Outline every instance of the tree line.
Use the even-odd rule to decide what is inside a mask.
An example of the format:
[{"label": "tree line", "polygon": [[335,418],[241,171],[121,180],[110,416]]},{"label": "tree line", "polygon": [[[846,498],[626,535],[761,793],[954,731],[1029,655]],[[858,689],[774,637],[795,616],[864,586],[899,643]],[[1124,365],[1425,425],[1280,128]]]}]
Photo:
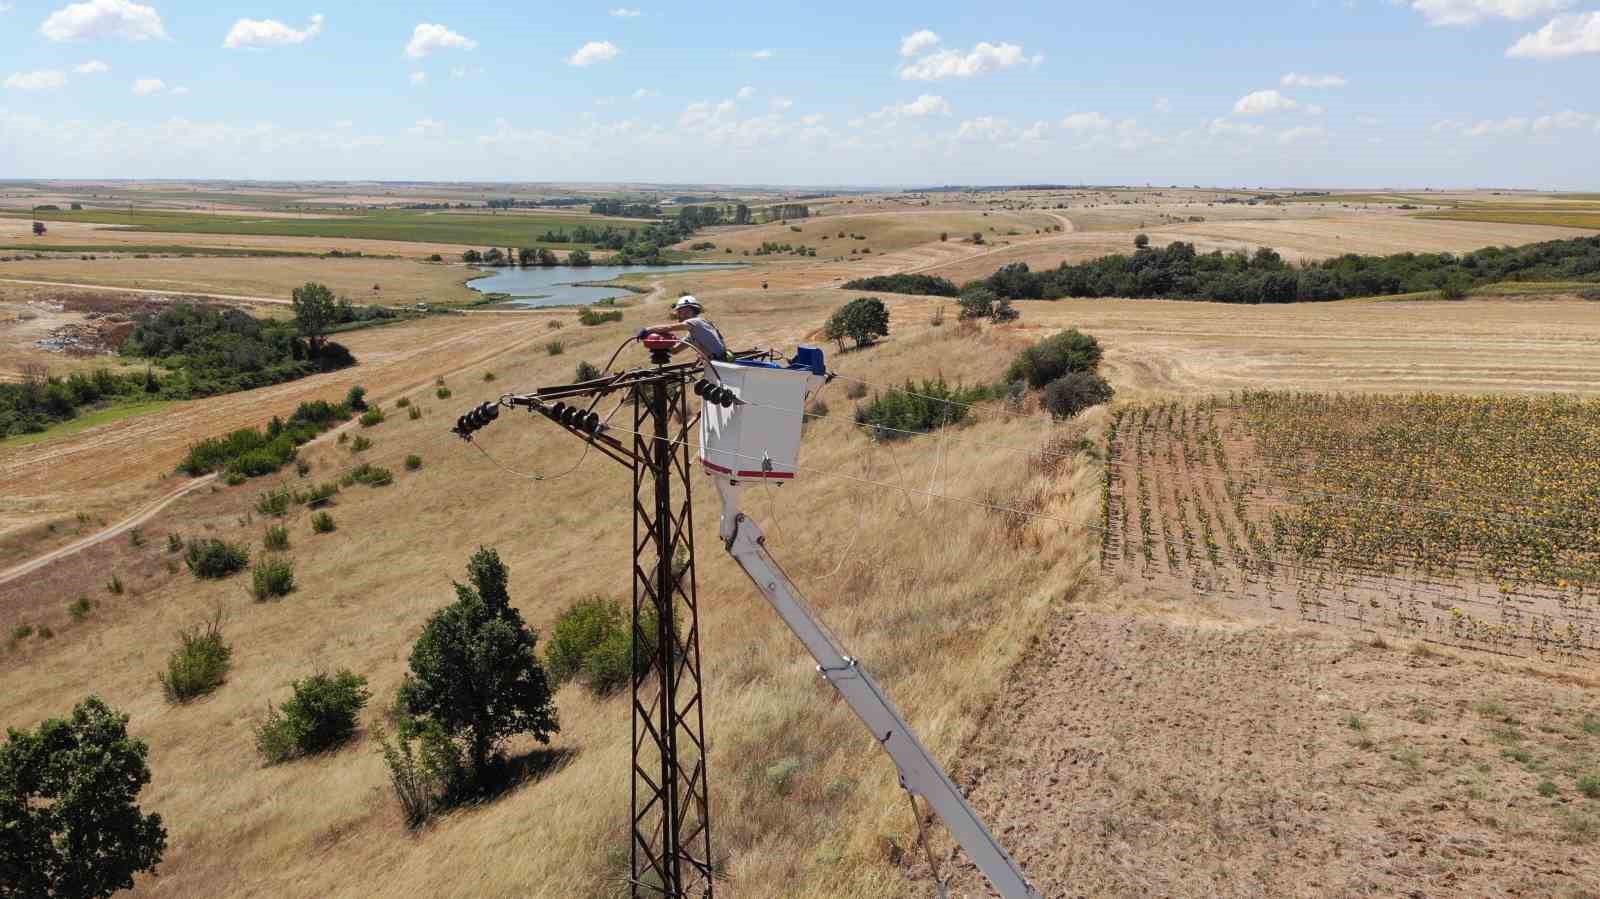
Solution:
[{"label": "tree line", "polygon": [[1053,299],[1065,297],[1117,297],[1201,300],[1232,303],[1290,303],[1438,291],[1448,298],[1462,298],[1472,287],[1504,281],[1600,281],[1600,236],[1541,242],[1518,247],[1489,247],[1461,255],[1404,253],[1380,256],[1352,254],[1294,265],[1266,246],[1249,256],[1242,252],[1197,253],[1192,243],[1174,242],[1163,248],[1150,247],[1144,234],[1137,236],[1133,254],[1113,254],[1078,264],[1064,262],[1055,268],[1034,272],[1024,263],[1007,264],[985,279],[967,284],[962,291],[980,285],[1000,297],[1014,299]]}]

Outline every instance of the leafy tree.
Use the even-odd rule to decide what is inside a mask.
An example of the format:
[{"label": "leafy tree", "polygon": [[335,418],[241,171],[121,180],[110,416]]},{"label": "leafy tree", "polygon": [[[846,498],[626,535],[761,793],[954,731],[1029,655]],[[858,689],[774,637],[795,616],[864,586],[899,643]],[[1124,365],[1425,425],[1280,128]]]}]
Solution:
[{"label": "leafy tree", "polygon": [[152,779],[146,762],[147,744],[127,735],[128,716],[113,710],[93,694],[74,707],[70,720],[48,719],[32,732],[8,729],[7,741],[0,749],[0,897],[106,897],[133,886],[133,874],[154,870],[166,849],[166,831],[158,814],[145,815],[136,802],[139,791]]},{"label": "leafy tree", "polygon": [[505,254],[498,248],[490,248],[482,254],[481,260],[486,264],[493,265],[501,265],[505,260]]},{"label": "leafy tree", "polygon": [[462,252],[462,260],[466,263],[479,263],[483,261],[483,257],[479,250],[474,249],[470,249]]},{"label": "leafy tree", "polygon": [[982,232],[974,231],[971,236],[971,243],[980,245],[984,243],[984,238]]},{"label": "leafy tree", "polygon": [[36,221],[32,223],[32,231],[35,236],[42,236],[47,233],[47,229],[43,222]]},{"label": "leafy tree", "polygon": [[534,652],[537,637],[525,624],[519,611],[510,605],[507,589],[508,571],[493,549],[480,548],[468,563],[468,584],[455,584],[458,600],[431,616],[410,655],[409,672],[398,693],[398,707],[422,725],[435,724],[464,750],[466,766],[459,789],[483,788],[491,763],[497,759],[504,738],[526,732],[543,744],[560,728],[547,677]]},{"label": "leafy tree", "polygon": [[871,344],[876,338],[889,335],[889,312],[880,300],[870,297],[861,297],[847,303],[833,314],[825,325],[824,336],[837,342],[842,350],[845,337],[853,340],[857,348]]},{"label": "leafy tree", "polygon": [[302,287],[292,290],[292,300],[295,322],[300,334],[305,337],[314,355],[320,355],[328,328],[336,321],[337,307],[332,291],[324,285],[309,281]]},{"label": "leafy tree", "polygon": [[919,274],[901,274],[876,276],[849,281],[843,285],[845,289],[954,297],[959,295],[960,291],[954,283],[942,277]]},{"label": "leafy tree", "polygon": [[969,320],[992,317],[996,296],[994,292],[986,287],[980,286],[970,286],[961,293],[958,303],[960,310],[957,317],[961,320]]},{"label": "leafy tree", "polygon": [[576,267],[587,267],[593,264],[590,254],[586,250],[577,249],[569,252],[568,257],[568,265]]},{"label": "leafy tree", "polygon": [[554,251],[548,248],[538,248],[538,264],[542,266],[554,266],[559,264],[559,258]]},{"label": "leafy tree", "polygon": [[1145,233],[1140,233],[1135,236],[1134,241],[1134,246],[1138,249],[1144,249],[1150,246],[1150,238]]},{"label": "leafy tree", "polygon": [[365,400],[366,391],[362,385],[352,385],[347,392],[345,400],[345,404],[350,410],[358,412],[363,412],[368,409],[368,405]]},{"label": "leafy tree", "polygon": [[517,259],[520,266],[526,267],[534,265],[537,261],[538,253],[537,249],[528,247],[518,248],[517,255]]},{"label": "leafy tree", "polygon": [[1090,407],[1108,402],[1113,398],[1114,390],[1106,380],[1093,372],[1081,371],[1070,373],[1048,384],[1044,391],[1044,405],[1056,418],[1069,418]]}]

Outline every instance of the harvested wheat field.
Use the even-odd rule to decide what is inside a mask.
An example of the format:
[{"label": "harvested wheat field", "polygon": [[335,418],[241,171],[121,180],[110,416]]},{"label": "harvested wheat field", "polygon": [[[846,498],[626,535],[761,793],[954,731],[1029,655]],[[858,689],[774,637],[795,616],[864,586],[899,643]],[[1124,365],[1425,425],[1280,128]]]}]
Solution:
[{"label": "harvested wheat field", "polygon": [[[1329,391],[1433,390],[1600,394],[1600,305],[1572,298],[1350,302],[1271,307],[1143,301],[1023,302],[1016,326],[932,325],[936,300],[888,296],[894,333],[875,348],[829,355],[837,371],[872,384],[858,401],[844,379],[823,391],[829,413],[808,423],[798,481],[746,495],[775,552],[843,642],[862,658],[1046,895],[1360,895],[1423,888],[1434,893],[1564,895],[1600,888],[1589,855],[1597,816],[1576,785],[1600,755],[1591,665],[1579,658],[1529,660],[1372,634],[1339,621],[1266,616],[1101,562],[1103,450],[1114,409],[1054,425],[1033,406],[982,405],[962,424],[931,436],[876,444],[851,419],[852,404],[911,377],[992,383],[1018,349],[1067,326],[1097,335],[1120,398],[1150,400],[1269,387]],[[626,867],[628,702],[565,686],[557,695],[562,730],[548,749],[514,742],[535,775],[493,802],[444,815],[414,837],[402,825],[374,739],[423,619],[446,602],[473,549],[493,545],[510,566],[512,603],[542,632],[569,603],[588,595],[627,596],[628,474],[543,421],[507,413],[468,447],[446,431],[456,412],[503,391],[568,380],[577,361],[599,362],[666,302],[658,295],[615,325],[562,329],[563,355],[548,353],[546,315],[481,313],[351,333],[357,368],[246,394],[202,400],[137,421],[170,420],[187,439],[246,424],[360,381],[390,414],[374,428],[345,427],[373,444],[360,453],[330,435],[301,450],[311,469],[187,491],[129,533],[68,555],[7,586],[0,624],[50,625],[55,637],[14,642],[0,666],[17,699],[0,710],[0,724],[29,724],[92,691],[132,714],[132,731],[150,742],[154,781],[142,799],[167,819],[172,841],[158,878],[141,878],[134,894],[178,896],[569,896],[614,894]],[[714,850],[735,897],[893,897],[930,894],[933,885],[890,765],[733,564],[704,539],[699,569]],[[393,470],[393,484],[345,487],[328,507],[337,529],[314,534],[303,506],[285,515],[297,589],[279,601],[253,602],[235,581],[197,582],[167,549],[166,534],[239,540],[261,553],[263,490],[335,480],[364,462]],[[340,666],[368,676],[374,697],[354,746],[333,754],[262,768],[251,728],[298,676]],[[709,272],[690,282],[734,344],[789,346],[812,338],[841,298],[833,289],[718,288]],[[128,502],[189,480],[168,472],[186,440],[167,440],[127,462],[129,433],[107,425],[53,447],[83,494]],[[227,682],[207,699],[168,705],[155,679],[177,631],[220,609],[234,656]],[[935,827],[935,848],[961,897],[988,894]],[[46,459],[5,457],[5,478],[34,477]],[[694,528],[714,533],[716,508],[701,495]],[[136,492],[114,487],[95,467],[122,466]],[[935,498],[927,493],[1032,513],[1038,519]],[[80,620],[66,608],[81,593],[94,608]],[[402,396],[427,411],[414,420],[393,405]],[[438,373],[455,392],[448,402],[434,398]]]},{"label": "harvested wheat field", "polygon": [[[46,236],[34,237],[30,219],[0,216],[0,245],[15,249],[0,251],[0,256],[13,252],[34,250],[41,252],[64,249],[102,254],[147,252],[151,246],[185,247],[198,249],[267,250],[298,253],[321,254],[335,250],[345,253],[424,259],[434,254],[456,260],[465,247],[455,244],[428,242],[258,235],[243,235],[139,231],[98,223],[59,221],[49,222]],[[262,217],[300,217],[304,213],[276,213],[252,211]]]}]

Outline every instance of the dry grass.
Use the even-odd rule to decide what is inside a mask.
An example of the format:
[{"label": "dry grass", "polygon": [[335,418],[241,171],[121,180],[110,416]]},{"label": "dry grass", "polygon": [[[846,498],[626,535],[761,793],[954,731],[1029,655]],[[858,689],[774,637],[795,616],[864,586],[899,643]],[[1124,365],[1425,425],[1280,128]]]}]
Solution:
[{"label": "dry grass", "polygon": [[[356,302],[396,304],[463,302],[482,296],[462,286],[477,273],[462,266],[433,264],[406,260],[295,257],[287,258],[137,258],[120,257],[84,262],[75,258],[0,262],[0,279],[39,280],[66,283],[83,283],[186,293],[212,293],[287,300],[293,288],[315,280]],[[371,290],[376,283],[382,290]]]},{"label": "dry grass", "polygon": [[1426,214],[1425,218],[1481,222],[1569,227],[1593,231],[1600,230],[1600,210],[1592,208],[1570,210],[1547,207],[1540,209],[1462,209]]}]

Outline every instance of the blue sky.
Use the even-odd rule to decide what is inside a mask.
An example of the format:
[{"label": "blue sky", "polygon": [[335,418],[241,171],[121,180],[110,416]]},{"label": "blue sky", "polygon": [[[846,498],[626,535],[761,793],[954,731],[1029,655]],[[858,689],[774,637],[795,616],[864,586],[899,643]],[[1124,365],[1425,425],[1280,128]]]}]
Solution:
[{"label": "blue sky", "polygon": [[656,5],[645,0],[546,7],[491,1],[474,5],[270,0],[242,7],[186,0],[0,0],[0,177],[63,177],[687,182],[841,185],[1052,182],[1315,186],[1497,186],[1600,190],[1600,0],[1330,0],[1323,2],[1048,4],[917,3]]}]

